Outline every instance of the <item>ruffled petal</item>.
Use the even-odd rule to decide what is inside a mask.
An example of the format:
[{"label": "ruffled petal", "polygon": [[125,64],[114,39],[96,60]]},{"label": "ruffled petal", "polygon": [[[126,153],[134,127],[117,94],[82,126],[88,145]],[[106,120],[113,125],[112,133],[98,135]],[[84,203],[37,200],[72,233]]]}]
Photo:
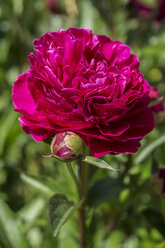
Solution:
[{"label": "ruffled petal", "polygon": [[103,156],[107,154],[111,154],[128,153],[133,153],[137,152],[137,151],[140,146],[140,144],[138,140],[129,141],[125,142],[112,142],[96,139],[92,138],[94,139],[89,139],[86,141],[90,149],[92,155],[97,158]]},{"label": "ruffled petal", "polygon": [[28,89],[27,84],[27,80],[29,75],[28,71],[27,73],[23,73],[17,77],[17,79],[14,84],[13,86],[12,95],[12,99],[14,104],[16,108],[23,109],[30,113],[33,113],[35,111],[36,107],[36,105],[32,96],[29,90]]}]

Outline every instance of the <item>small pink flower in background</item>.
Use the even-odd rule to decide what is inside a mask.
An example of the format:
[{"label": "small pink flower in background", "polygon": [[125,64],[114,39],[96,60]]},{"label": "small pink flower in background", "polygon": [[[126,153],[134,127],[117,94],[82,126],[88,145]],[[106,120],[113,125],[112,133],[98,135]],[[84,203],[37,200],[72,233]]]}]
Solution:
[{"label": "small pink flower in background", "polygon": [[152,175],[151,180],[151,188],[155,194],[159,196],[163,196],[165,193],[165,168],[161,168],[157,170],[157,172]]},{"label": "small pink flower in background", "polygon": [[151,107],[152,111],[156,113],[161,112],[163,112],[165,109],[163,101],[160,101]]},{"label": "small pink flower in background", "polygon": [[165,169],[163,168],[162,167],[159,171],[159,177],[162,181],[162,185],[163,183],[162,188],[162,194],[164,194],[165,192]]},{"label": "small pink flower in background", "polygon": [[162,0],[158,8],[158,12],[157,15],[156,20],[159,21],[163,20],[165,17],[165,0]]},{"label": "small pink flower in background", "polygon": [[80,136],[88,145],[93,156],[98,157],[108,154],[131,153],[135,153],[140,145],[139,141],[154,128],[154,121],[152,112],[149,106],[151,87],[143,77],[139,69],[139,62],[138,58],[130,53],[130,48],[120,41],[114,41],[103,35],[93,35],[90,29],[83,29],[71,28],[66,31],[62,30],[55,32],[44,34],[41,38],[34,41],[35,56],[32,52],[29,56],[30,67],[28,72],[23,73],[18,77],[13,86],[13,92],[12,97],[16,112],[23,114],[19,118],[22,127],[25,132],[32,136],[35,141],[39,142],[60,132],[71,131]]},{"label": "small pink flower in background", "polygon": [[[130,5],[129,3],[130,8],[134,10],[135,14],[139,13],[143,15],[143,17],[149,17],[154,11],[155,13],[155,9],[151,8],[147,6],[139,0],[130,0]],[[156,10],[157,14],[156,12],[156,18],[155,18],[158,22],[163,20],[165,17],[165,0],[163,0],[160,2],[161,3],[157,5]]]},{"label": "small pink flower in background", "polygon": [[64,13],[64,10],[59,6],[61,5],[59,5],[61,0],[46,0],[46,2],[47,6],[52,13],[56,14],[60,14]]},{"label": "small pink flower in background", "polygon": [[140,10],[141,11],[145,11],[143,12],[149,13],[153,10],[152,9],[148,7],[144,4],[138,0],[130,0],[131,4],[131,6],[132,6]]},{"label": "small pink flower in background", "polygon": [[160,93],[158,89],[154,87],[151,87],[150,92],[149,94],[151,98],[159,98],[160,97]]},{"label": "small pink flower in background", "polygon": [[151,110],[153,111],[156,122],[157,123],[162,122],[162,121],[165,117],[165,104],[163,100],[163,98],[160,93],[158,89],[154,87],[151,87],[150,94],[151,99],[155,102],[151,103]]}]

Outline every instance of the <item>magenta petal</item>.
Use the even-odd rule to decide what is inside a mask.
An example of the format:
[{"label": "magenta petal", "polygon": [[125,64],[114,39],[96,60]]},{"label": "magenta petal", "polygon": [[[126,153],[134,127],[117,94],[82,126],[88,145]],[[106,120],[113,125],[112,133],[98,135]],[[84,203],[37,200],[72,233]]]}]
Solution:
[{"label": "magenta petal", "polygon": [[165,105],[163,101],[161,101],[157,103],[151,107],[151,110],[156,113],[162,112],[165,111]]},{"label": "magenta petal", "polygon": [[72,70],[73,69],[77,69],[76,68],[78,65],[80,61],[82,54],[83,49],[83,45],[81,40],[75,40],[67,39],[65,47],[65,50],[66,62],[73,66]]},{"label": "magenta petal", "polygon": [[135,140],[134,141],[120,142],[112,142],[96,139],[89,139],[87,142],[89,146],[91,153],[94,157],[100,157],[110,153],[112,154],[127,153],[133,153],[137,152],[138,148],[140,145],[139,141]]},{"label": "magenta petal", "polygon": [[141,127],[143,128],[148,127],[153,129],[155,124],[153,116],[151,109],[147,108],[149,107],[145,107],[140,110],[138,111],[132,111],[132,113],[128,115],[127,120],[131,125],[132,127],[137,128]]},{"label": "magenta petal", "polygon": [[130,53],[130,48],[123,43],[119,41],[114,41],[104,44],[102,48],[102,52],[105,58],[112,63],[112,66],[116,60],[124,60],[128,59],[131,54]]},{"label": "magenta petal", "polygon": [[101,140],[114,141],[114,140],[113,136],[110,137],[102,135],[100,132],[99,133],[97,128],[90,128],[92,129],[88,129],[76,130],[76,133],[83,137],[86,142],[86,137],[101,139]]},{"label": "magenta petal", "polygon": [[32,96],[27,87],[27,79],[29,75],[29,73],[21,73],[23,74],[19,75],[13,86],[12,97],[13,102],[16,108],[23,109],[30,113],[33,113],[35,111],[36,107],[36,105],[32,97]]},{"label": "magenta petal", "polygon": [[150,93],[149,94],[151,98],[155,98],[160,97],[160,93],[158,89],[154,87],[151,87]]},{"label": "magenta petal", "polygon": [[116,123],[114,122],[111,123],[111,121],[108,127],[104,127],[106,126],[100,128],[100,130],[101,134],[109,137],[115,136],[119,136],[124,133],[124,132],[130,128],[130,124],[126,122],[123,121],[117,122]]},{"label": "magenta petal", "polygon": [[46,139],[46,138],[54,136],[54,131],[52,132],[41,127],[40,127],[39,123],[36,122],[36,123],[27,119],[23,117],[19,117],[20,123],[21,121],[21,126],[24,132],[28,133],[26,134],[32,135],[32,136],[35,141],[39,142]]},{"label": "magenta petal", "polygon": [[92,34],[91,30],[87,28],[87,29],[78,28],[72,27],[73,28],[69,28],[66,32],[70,37],[73,37],[78,40],[82,40],[83,42],[84,43],[85,43],[92,39]]},{"label": "magenta petal", "polygon": [[128,58],[128,59],[126,63],[131,67],[137,67],[138,68],[140,64],[140,62],[138,58],[136,57],[138,56],[132,55]]}]

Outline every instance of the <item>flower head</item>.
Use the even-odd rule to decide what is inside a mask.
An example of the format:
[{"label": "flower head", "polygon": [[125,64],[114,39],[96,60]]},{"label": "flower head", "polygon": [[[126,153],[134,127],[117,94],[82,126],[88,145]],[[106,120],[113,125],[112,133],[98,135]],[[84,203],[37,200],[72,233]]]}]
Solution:
[{"label": "flower head", "polygon": [[83,29],[71,28],[66,31],[62,30],[55,32],[45,34],[39,39],[34,41],[35,56],[32,52],[29,56],[30,67],[28,72],[21,74],[14,83],[12,97],[16,111],[23,115],[19,118],[23,130],[30,135],[38,142],[50,137],[54,137],[55,134],[60,132],[71,131],[77,134],[86,142],[90,149],[93,156],[99,157],[109,153],[113,154],[126,153],[135,153],[140,145],[139,141],[154,128],[154,121],[152,112],[149,107],[150,99],[149,93],[151,88],[139,70],[139,62],[138,58],[130,53],[130,47],[119,41],[114,41],[103,35],[93,35],[90,29]]}]

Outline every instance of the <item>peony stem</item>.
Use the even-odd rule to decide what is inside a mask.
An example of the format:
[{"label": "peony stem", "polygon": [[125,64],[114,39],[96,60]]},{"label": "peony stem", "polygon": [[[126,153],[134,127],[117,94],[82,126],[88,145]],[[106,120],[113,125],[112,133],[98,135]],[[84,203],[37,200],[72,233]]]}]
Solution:
[{"label": "peony stem", "polygon": [[76,176],[73,170],[70,162],[66,162],[67,167],[69,172],[72,177],[72,178],[74,181],[78,189],[80,188],[80,184],[79,180]]},{"label": "peony stem", "polygon": [[84,202],[79,209],[79,221],[80,237],[80,248],[85,248],[87,247],[86,238],[86,228],[85,221],[86,217],[85,210],[86,205],[85,202]]},{"label": "peony stem", "polygon": [[79,196],[80,201],[84,201],[83,202],[80,206],[79,211],[79,219],[80,237],[80,248],[87,248],[86,239],[86,227],[85,223],[86,219],[85,213],[86,201],[87,183],[88,175],[88,165],[80,161],[79,172],[79,176],[80,180],[77,178],[73,170],[70,162],[66,162],[67,167],[70,174],[76,185],[78,190]]},{"label": "peony stem", "polygon": [[79,196],[80,200],[84,198],[84,201],[82,205],[80,206],[79,211],[79,219],[80,237],[80,248],[85,248],[87,247],[86,240],[86,223],[85,225],[86,219],[86,215],[85,211],[86,205],[86,198],[87,184],[88,166],[81,161],[80,160],[79,175],[81,184]]},{"label": "peony stem", "polygon": [[[79,196],[80,200],[84,199],[83,204],[80,206],[79,211],[79,219],[80,237],[80,248],[87,248],[86,231],[86,215],[85,211],[86,207],[86,199],[88,187],[88,171],[89,169],[88,164],[85,163],[80,160],[79,161],[79,171],[80,185]],[[83,155],[89,155],[89,150],[87,146],[85,146],[84,149]]]},{"label": "peony stem", "polygon": [[[82,162],[82,157],[80,157],[79,160],[79,168],[78,166],[79,172],[79,178],[75,175],[74,171],[71,165],[71,162],[66,162],[67,167],[69,172],[77,187],[79,196],[79,199],[82,203],[79,208],[79,219],[80,237],[80,248],[87,248],[86,233],[86,216],[85,212],[86,206],[86,198],[88,187],[88,164]],[[84,156],[89,155],[89,148],[85,145],[84,144],[83,154]]]},{"label": "peony stem", "polygon": [[80,237],[80,248],[87,248],[86,239],[86,224],[85,226],[86,218],[85,214],[86,200],[87,185],[88,173],[88,165],[80,161],[79,172],[79,176],[80,180],[77,178],[73,170],[70,162],[66,162],[67,167],[69,172],[77,187],[79,195],[79,199],[83,202],[80,206],[79,211],[79,219]]}]

